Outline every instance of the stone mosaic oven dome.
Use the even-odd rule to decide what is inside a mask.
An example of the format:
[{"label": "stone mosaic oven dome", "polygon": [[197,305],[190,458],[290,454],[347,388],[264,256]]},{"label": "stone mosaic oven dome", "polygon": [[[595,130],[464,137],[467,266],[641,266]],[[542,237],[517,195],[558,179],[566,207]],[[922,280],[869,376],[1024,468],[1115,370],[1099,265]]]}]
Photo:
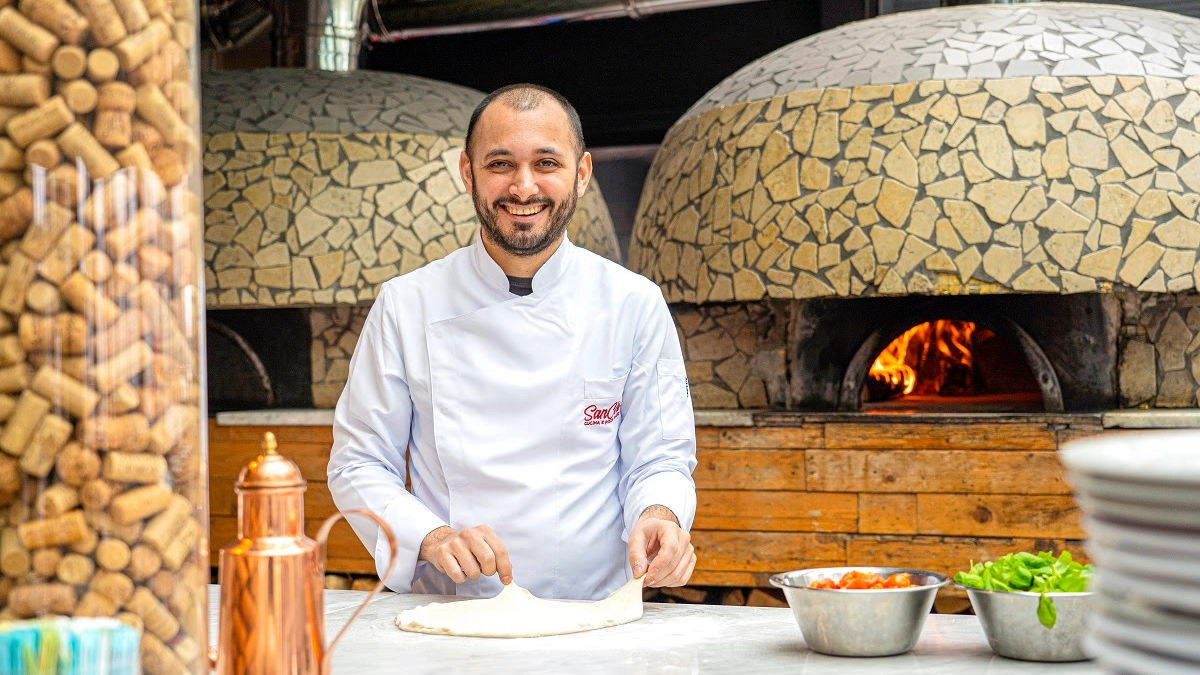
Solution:
[{"label": "stone mosaic oven dome", "polygon": [[669,301],[690,303],[883,295],[1039,292],[1072,293],[1125,288],[1164,293],[1196,288],[1200,175],[1200,21],[1174,14],[1104,5],[1047,3],[964,7],[902,13],[843,26],[793,43],[746,66],[711,91],[670,129],[648,177],[629,255],[629,265],[658,282]]},{"label": "stone mosaic oven dome", "polygon": [[[204,148],[208,301],[209,308],[369,303],[380,284],[470,243],[478,227],[472,203],[458,176],[458,161],[471,111],[484,94],[458,85],[391,73],[272,69],[206,74],[203,80]],[[598,186],[594,182],[579,203],[568,232],[573,242],[611,259],[620,259],[616,236]]]}]

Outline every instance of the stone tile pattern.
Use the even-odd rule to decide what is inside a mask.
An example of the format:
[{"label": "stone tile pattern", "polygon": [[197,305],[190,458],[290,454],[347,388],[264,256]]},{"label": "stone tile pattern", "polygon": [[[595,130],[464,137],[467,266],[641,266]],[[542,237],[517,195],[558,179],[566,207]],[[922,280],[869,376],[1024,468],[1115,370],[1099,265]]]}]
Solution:
[{"label": "stone tile pattern", "polygon": [[303,69],[260,69],[243,71],[205,73],[201,82],[204,132],[211,135],[226,132],[254,132],[277,133],[318,132],[350,134],[358,132],[377,132],[429,133],[465,138],[471,112],[485,94],[466,87],[409,75],[370,71],[335,72]]},{"label": "stone tile pattern", "polygon": [[1121,291],[1118,295],[1123,311],[1122,327],[1119,337],[1118,381],[1121,407],[1164,408],[1197,408],[1200,391],[1200,296],[1193,292],[1164,295]]},{"label": "stone tile pattern", "polygon": [[[463,143],[462,137],[407,132],[295,133],[224,132],[204,136],[205,250],[208,307],[293,306],[370,303],[382,283],[442,257],[472,241],[478,228],[473,202],[458,176],[458,161]],[[598,186],[594,181],[580,200],[567,232],[574,243],[619,262],[619,250],[612,222]]]},{"label": "stone tile pattern", "polygon": [[670,131],[648,177],[629,253],[629,266],[658,282],[669,302],[696,303],[808,297],[997,292],[1086,292],[1120,287],[1152,292],[1177,292],[1195,288],[1200,230],[1196,218],[1200,187],[1200,77],[1098,76],[942,80],[806,90],[716,109],[678,123]]},{"label": "stone tile pattern", "polygon": [[776,301],[747,303],[728,303],[697,306],[676,304],[672,309],[684,355],[694,408],[705,409],[765,408],[775,404],[782,406],[787,392],[785,356],[785,340],[787,304]]},{"label": "stone tile pattern", "polygon": [[993,78],[1031,76],[1155,75],[1172,78],[1200,75],[1200,20],[1173,13],[1123,7],[1075,4],[1044,3],[1013,5],[970,6],[898,13],[844,25],[785,46],[745,66],[712,89],[689,110],[684,120],[716,108],[817,88],[917,82],[934,79]]},{"label": "stone tile pattern", "polygon": [[312,396],[314,409],[334,409],[347,380],[350,360],[369,311],[370,307],[340,305],[335,307],[314,307],[309,311],[312,334],[311,358],[312,372]]}]

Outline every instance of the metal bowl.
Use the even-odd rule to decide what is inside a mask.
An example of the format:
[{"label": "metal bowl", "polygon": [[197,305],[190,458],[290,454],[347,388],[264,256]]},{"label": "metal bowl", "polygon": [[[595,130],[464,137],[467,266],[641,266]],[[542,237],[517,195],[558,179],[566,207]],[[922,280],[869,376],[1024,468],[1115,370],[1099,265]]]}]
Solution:
[{"label": "metal bowl", "polygon": [[[917,642],[938,590],[949,582],[945,575],[922,570],[882,567],[833,567],[800,570],[774,575],[770,580],[771,584],[783,590],[805,641],[814,651],[837,656],[877,657],[900,654],[911,650]],[[885,577],[898,573],[908,573],[915,587],[900,589],[856,590],[808,589],[810,582],[823,578],[840,579],[842,575],[853,570],[875,573]]]},{"label": "metal bowl", "polygon": [[1048,593],[1054,603],[1057,617],[1054,629],[1048,629],[1040,623],[1037,617],[1039,593],[991,591],[955,585],[966,590],[975,613],[980,619],[989,645],[999,655],[1019,660],[1053,662],[1081,661],[1089,658],[1084,652],[1082,644],[1086,628],[1086,619],[1094,592]]}]

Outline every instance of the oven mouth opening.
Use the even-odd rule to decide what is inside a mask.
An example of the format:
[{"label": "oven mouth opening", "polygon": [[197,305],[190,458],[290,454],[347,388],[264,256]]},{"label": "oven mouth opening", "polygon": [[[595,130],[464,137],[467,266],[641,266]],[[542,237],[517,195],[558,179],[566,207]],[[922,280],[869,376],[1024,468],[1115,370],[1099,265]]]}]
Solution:
[{"label": "oven mouth opening", "polygon": [[860,391],[860,409],[866,412],[876,411],[889,412],[924,410],[1011,412],[1034,412],[1046,410],[1042,390],[1022,350],[988,326],[971,321],[950,319],[936,319],[916,324],[895,337],[873,359]]}]

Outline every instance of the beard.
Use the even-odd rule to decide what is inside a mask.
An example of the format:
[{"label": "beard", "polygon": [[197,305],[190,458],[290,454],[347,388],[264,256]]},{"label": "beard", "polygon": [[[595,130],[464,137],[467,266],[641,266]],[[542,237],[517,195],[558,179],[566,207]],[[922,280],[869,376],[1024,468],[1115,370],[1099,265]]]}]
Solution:
[{"label": "beard", "polygon": [[[521,202],[508,199],[497,199],[490,206],[483,201],[477,191],[471,192],[475,209],[485,236],[507,253],[516,257],[531,257],[545,250],[561,238],[574,214],[578,200],[577,192],[573,188],[565,201],[556,204],[548,198],[536,198]],[[510,234],[502,230],[498,222],[504,204],[521,207],[537,205],[546,205],[548,213],[548,222],[544,230],[539,232],[535,226],[515,226],[515,231]]]}]

